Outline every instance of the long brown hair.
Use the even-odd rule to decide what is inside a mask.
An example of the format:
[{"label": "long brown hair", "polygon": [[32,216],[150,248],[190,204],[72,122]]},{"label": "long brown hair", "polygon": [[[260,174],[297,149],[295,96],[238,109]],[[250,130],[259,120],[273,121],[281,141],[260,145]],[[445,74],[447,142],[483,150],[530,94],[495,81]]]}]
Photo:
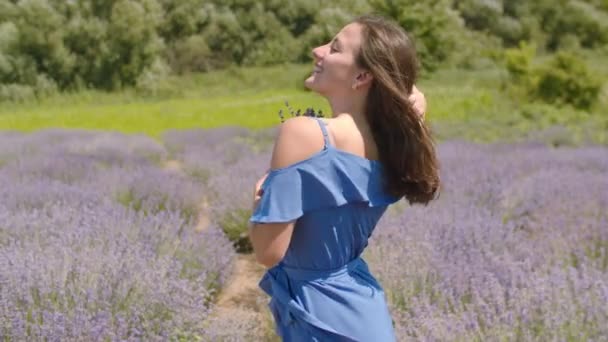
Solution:
[{"label": "long brown hair", "polygon": [[434,199],[439,188],[439,167],[433,139],[430,130],[415,111],[409,98],[418,74],[418,64],[414,44],[404,29],[397,24],[380,16],[366,15],[353,20],[361,25],[363,37],[360,50],[355,62],[361,67],[370,71],[373,77],[366,103],[366,117],[379,151],[379,159],[385,167],[386,184],[388,193],[399,197],[404,196],[410,204],[417,203],[425,204]]}]

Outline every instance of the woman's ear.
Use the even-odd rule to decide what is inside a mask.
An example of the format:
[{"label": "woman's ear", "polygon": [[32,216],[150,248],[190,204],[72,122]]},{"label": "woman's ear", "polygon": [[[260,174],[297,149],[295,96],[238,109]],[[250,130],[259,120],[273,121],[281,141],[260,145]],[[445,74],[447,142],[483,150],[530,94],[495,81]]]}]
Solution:
[{"label": "woman's ear", "polygon": [[373,75],[368,71],[361,71],[356,77],[354,82],[353,83],[353,89],[358,89],[370,85],[373,79]]}]

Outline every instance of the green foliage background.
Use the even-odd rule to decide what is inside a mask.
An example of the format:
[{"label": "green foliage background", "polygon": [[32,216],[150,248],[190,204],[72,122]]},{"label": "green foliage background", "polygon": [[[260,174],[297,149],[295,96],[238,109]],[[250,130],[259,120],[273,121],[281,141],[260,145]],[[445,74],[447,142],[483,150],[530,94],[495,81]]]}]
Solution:
[{"label": "green foliage background", "polygon": [[54,90],[91,88],[114,89],[134,85],[146,86],[167,75],[221,69],[231,65],[244,66],[264,66],[282,63],[297,63],[310,61],[310,48],[330,39],[344,23],[363,13],[376,13],[391,17],[414,35],[424,68],[429,71],[450,63],[463,63],[496,53],[496,49],[516,46],[523,41],[533,42],[542,50],[552,51],[565,47],[600,48],[608,43],[608,6],[606,0],[367,0],[322,2],[318,0],[109,0],[67,1],[38,0],[0,0],[0,82],[4,98],[17,98],[48,93]]},{"label": "green foliage background", "polygon": [[233,124],[254,128],[268,127],[278,123],[276,113],[287,99],[294,106],[328,109],[322,99],[302,90],[302,81],[310,72],[311,48],[332,38],[343,25],[360,14],[375,13],[392,18],[414,36],[423,70],[419,84],[429,96],[429,117],[442,137],[470,137],[479,140],[520,136],[516,133],[548,129],[553,141],[578,140],[606,141],[608,97],[608,0],[339,0],[328,2],[317,0],[21,0],[0,0],[0,129],[32,130],[47,127],[66,127],[114,129],[126,132],[144,132],[157,136],[168,128],[214,127]]}]

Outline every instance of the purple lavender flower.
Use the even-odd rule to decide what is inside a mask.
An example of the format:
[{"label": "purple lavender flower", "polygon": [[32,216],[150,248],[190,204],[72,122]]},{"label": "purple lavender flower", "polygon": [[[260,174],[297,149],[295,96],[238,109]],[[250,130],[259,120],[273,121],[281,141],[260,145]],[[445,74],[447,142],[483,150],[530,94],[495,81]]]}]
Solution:
[{"label": "purple lavender flower", "polygon": [[[311,107],[306,108],[303,112],[300,108],[295,110],[289,105],[288,101],[285,101],[285,106],[287,107],[287,111],[290,113],[291,117],[307,116],[312,117],[324,117],[323,112],[320,110],[317,112]],[[284,116],[282,108],[278,113],[280,119],[282,124],[285,120]]]}]

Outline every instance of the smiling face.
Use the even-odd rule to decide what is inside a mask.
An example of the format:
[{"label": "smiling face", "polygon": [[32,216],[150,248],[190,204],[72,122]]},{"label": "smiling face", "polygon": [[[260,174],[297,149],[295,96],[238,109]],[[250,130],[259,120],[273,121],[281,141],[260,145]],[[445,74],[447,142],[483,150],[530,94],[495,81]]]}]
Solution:
[{"label": "smiling face", "polygon": [[314,67],[313,72],[305,81],[305,86],[310,89],[326,97],[350,95],[354,91],[353,86],[357,84],[357,78],[363,71],[356,63],[356,58],[360,50],[362,38],[362,26],[358,23],[352,23],[347,25],[327,44],[314,48],[312,51],[314,58]]}]

